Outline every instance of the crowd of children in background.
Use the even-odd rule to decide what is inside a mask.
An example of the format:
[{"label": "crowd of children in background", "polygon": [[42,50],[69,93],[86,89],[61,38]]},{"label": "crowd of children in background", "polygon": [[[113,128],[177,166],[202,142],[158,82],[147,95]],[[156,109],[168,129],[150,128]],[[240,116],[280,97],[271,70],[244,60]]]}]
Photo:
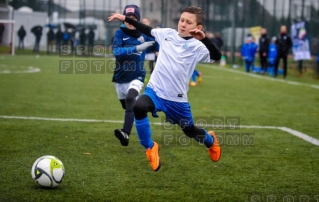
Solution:
[{"label": "crowd of children in background", "polygon": [[[261,31],[261,36],[259,40],[259,48],[257,45],[253,37],[249,34],[241,48],[241,56],[245,63],[245,71],[249,72],[251,71],[257,73],[265,74],[267,73],[275,78],[279,74],[283,74],[283,78],[285,79],[287,74],[287,59],[289,51],[292,47],[292,41],[290,37],[287,33],[287,29],[285,25],[280,28],[280,34],[276,37],[272,37],[270,40],[267,34],[267,31],[264,27]],[[260,68],[255,68],[254,64],[257,51],[259,49]],[[277,70],[281,59],[283,60],[283,70]]]},{"label": "crowd of children in background", "polygon": [[[264,74],[269,73],[270,75],[274,75],[273,72],[276,64],[276,60],[278,51],[276,44],[277,37],[272,37],[270,41],[267,35],[267,31],[264,27],[261,32],[261,36],[259,42],[259,47],[255,42],[255,41],[254,37],[250,34],[246,37],[245,42],[242,46],[241,49],[241,54],[243,61],[244,59],[245,67],[245,71],[248,72],[252,71],[252,72]],[[260,66],[262,67],[258,68],[255,68],[254,63],[255,65],[255,60],[256,54],[259,49]]]}]

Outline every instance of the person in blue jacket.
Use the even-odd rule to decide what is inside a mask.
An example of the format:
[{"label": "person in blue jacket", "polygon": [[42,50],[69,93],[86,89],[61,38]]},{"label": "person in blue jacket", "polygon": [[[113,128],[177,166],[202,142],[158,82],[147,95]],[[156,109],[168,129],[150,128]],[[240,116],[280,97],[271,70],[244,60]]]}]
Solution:
[{"label": "person in blue jacket", "polygon": [[[115,135],[120,141],[123,146],[128,146],[129,138],[133,125],[134,119],[133,106],[138,95],[143,87],[146,73],[144,68],[145,52],[146,49],[155,43],[154,38],[149,37],[136,30],[134,26],[124,21],[120,28],[115,33],[113,43],[112,45],[113,53],[116,59],[116,64],[112,81],[114,83],[117,95],[122,107],[125,111],[123,128],[114,130]],[[124,8],[123,15],[124,15],[135,20],[140,21],[140,15],[139,8],[135,5],[128,5]]]},{"label": "person in blue jacket", "polygon": [[250,69],[253,61],[251,45],[251,38],[250,36],[245,39],[245,43],[242,45],[241,50],[241,54],[243,61],[244,59],[245,65],[245,70],[246,72],[250,72]]},{"label": "person in blue jacket", "polygon": [[[276,37],[272,37],[271,42],[268,48],[268,63],[269,73],[272,77],[273,76],[273,72],[276,64],[276,60],[278,52],[277,47],[275,41],[276,43]],[[267,73],[267,68],[266,71]]]},{"label": "person in blue jacket", "polygon": [[255,38],[251,36],[250,39],[250,52],[252,60],[251,67],[252,65],[252,69],[256,69],[255,68],[254,64],[255,60],[258,47],[256,43],[255,42]]},{"label": "person in blue jacket", "polygon": [[319,54],[318,52],[317,63],[317,78],[315,79],[319,79]]}]

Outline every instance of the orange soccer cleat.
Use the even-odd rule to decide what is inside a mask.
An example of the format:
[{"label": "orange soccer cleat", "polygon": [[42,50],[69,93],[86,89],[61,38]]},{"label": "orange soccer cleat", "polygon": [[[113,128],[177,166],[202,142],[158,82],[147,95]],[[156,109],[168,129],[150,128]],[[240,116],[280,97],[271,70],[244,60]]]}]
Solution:
[{"label": "orange soccer cleat", "polygon": [[200,71],[198,78],[197,76],[197,81],[198,83],[202,83],[202,73]]},{"label": "orange soccer cleat", "polygon": [[159,146],[155,141],[154,144],[152,148],[148,148],[146,151],[146,155],[150,163],[151,168],[155,171],[158,171],[160,169],[161,165],[159,154]]},{"label": "orange soccer cleat", "polygon": [[213,137],[214,141],[212,146],[208,149],[208,153],[210,154],[210,157],[212,161],[216,162],[220,159],[221,155],[221,148],[219,144],[218,139],[214,131],[208,131],[208,135],[209,134]]},{"label": "orange soccer cleat", "polygon": [[195,82],[191,82],[190,81],[189,86],[196,86],[198,84]]}]

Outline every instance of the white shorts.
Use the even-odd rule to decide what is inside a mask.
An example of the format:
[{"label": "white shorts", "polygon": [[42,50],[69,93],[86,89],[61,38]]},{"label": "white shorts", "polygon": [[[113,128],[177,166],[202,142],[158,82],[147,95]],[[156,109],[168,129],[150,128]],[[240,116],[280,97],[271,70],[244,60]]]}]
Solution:
[{"label": "white shorts", "polygon": [[154,61],[155,61],[155,53],[147,53],[145,56],[145,60]]},{"label": "white shorts", "polygon": [[118,97],[119,100],[125,99],[129,90],[130,89],[134,89],[138,91],[139,94],[141,90],[142,89],[144,84],[139,79],[138,81],[137,79],[127,83],[114,83],[115,87]]}]

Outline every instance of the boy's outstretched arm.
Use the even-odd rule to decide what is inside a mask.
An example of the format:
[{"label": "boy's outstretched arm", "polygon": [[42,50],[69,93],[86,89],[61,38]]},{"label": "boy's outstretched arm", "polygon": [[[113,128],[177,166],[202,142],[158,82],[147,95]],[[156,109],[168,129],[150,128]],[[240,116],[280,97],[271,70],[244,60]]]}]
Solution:
[{"label": "boy's outstretched arm", "polygon": [[194,29],[189,32],[193,37],[201,41],[206,47],[209,50],[210,54],[210,59],[213,60],[217,61],[221,59],[221,53],[219,49],[213,42],[213,41],[206,37],[206,36],[203,31],[198,29]]},{"label": "boy's outstretched arm", "polygon": [[219,49],[214,43],[215,42],[211,42],[213,41],[206,37],[204,39],[200,40],[206,47],[209,50],[210,54],[210,59],[217,61],[221,59],[221,53]]},{"label": "boy's outstretched arm", "polygon": [[150,37],[154,38],[155,37],[151,35],[151,31],[153,28],[137,21],[131,18],[125,16],[125,15],[111,13],[113,14],[109,17],[108,16],[108,21],[113,21],[111,20],[117,19],[121,21],[124,21],[132,25],[138,30],[144,34]]}]

